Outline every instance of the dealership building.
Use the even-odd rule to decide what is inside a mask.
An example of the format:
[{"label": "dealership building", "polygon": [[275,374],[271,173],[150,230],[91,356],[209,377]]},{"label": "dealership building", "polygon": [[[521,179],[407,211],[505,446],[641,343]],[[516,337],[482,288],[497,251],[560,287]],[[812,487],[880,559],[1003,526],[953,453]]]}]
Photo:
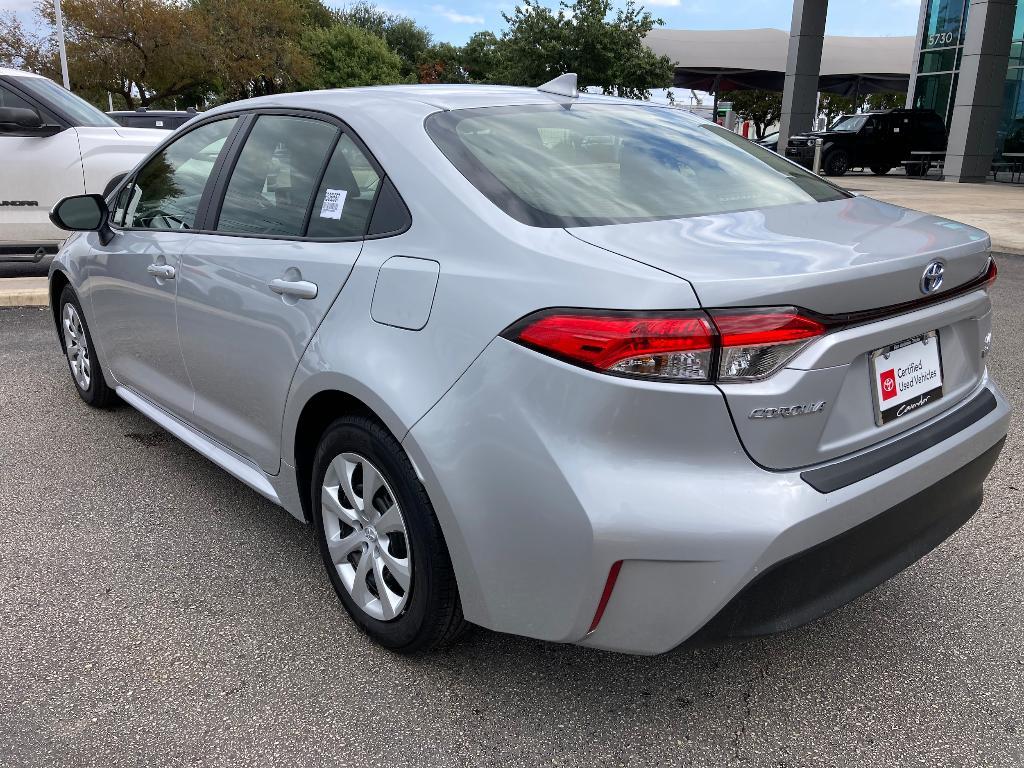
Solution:
[{"label": "dealership building", "polygon": [[[949,129],[953,130],[957,108],[984,112],[982,119],[960,121],[965,125],[977,124],[979,141],[986,132],[994,138],[993,155],[999,157],[1005,152],[1024,152],[1024,3],[1005,0],[1001,2],[975,2],[971,0],[923,0],[921,10],[907,104],[911,106],[934,110],[944,118]],[[978,82],[992,86],[990,95],[979,92]]]},{"label": "dealership building", "polygon": [[715,92],[749,89],[782,90],[783,99],[779,133],[784,138],[811,130],[816,119],[819,91],[855,97],[881,91],[907,91],[907,106],[933,110],[944,119],[949,135],[944,161],[944,179],[956,182],[985,181],[996,161],[1010,161],[1019,167],[1024,154],[1024,0],[922,0],[915,37],[825,37],[828,0],[794,0],[790,33],[779,30],[729,30],[707,31],[653,29],[646,37],[647,46],[675,62],[674,86]]}]

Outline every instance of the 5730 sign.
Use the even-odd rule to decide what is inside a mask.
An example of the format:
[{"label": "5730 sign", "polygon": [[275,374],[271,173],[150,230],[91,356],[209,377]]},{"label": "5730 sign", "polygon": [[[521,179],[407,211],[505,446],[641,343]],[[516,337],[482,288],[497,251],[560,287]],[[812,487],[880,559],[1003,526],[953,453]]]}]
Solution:
[{"label": "5730 sign", "polygon": [[956,44],[956,32],[949,31],[928,35],[928,47],[937,47]]}]

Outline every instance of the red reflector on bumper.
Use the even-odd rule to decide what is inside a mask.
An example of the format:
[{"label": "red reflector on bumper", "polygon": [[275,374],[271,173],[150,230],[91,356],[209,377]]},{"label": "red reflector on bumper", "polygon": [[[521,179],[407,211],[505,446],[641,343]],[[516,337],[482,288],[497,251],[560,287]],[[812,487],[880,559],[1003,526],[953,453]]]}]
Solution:
[{"label": "red reflector on bumper", "polygon": [[609,571],[605,586],[591,625],[588,632],[593,632],[599,624],[609,601],[620,571],[623,561],[620,560],[613,563]]}]

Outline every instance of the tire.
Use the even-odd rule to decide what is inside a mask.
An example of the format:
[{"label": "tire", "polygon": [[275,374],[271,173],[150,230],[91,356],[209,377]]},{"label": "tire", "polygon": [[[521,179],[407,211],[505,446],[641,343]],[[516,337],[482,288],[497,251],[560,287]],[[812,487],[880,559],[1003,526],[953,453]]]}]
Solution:
[{"label": "tire", "polygon": [[[408,653],[432,650],[455,642],[469,626],[463,617],[453,567],[439,524],[426,493],[399,443],[378,421],[362,416],[345,416],[332,423],[323,436],[315,456],[312,481],[312,518],[320,550],[331,584],[352,620],[377,643],[395,652]],[[376,487],[367,510],[363,497],[367,477],[374,477]],[[379,583],[385,584],[382,598]]]},{"label": "tire", "polygon": [[843,176],[849,170],[850,166],[849,156],[847,152],[843,150],[832,150],[823,160],[822,167],[826,175],[831,176]]},{"label": "tire", "polygon": [[79,300],[71,286],[65,286],[60,296],[58,317],[60,325],[60,335],[72,380],[81,399],[88,405],[98,408],[110,408],[119,402],[117,395],[106,383],[100,361]]},{"label": "tire", "polygon": [[874,175],[881,176],[886,175],[891,170],[891,166],[878,165],[869,166],[871,171]]}]

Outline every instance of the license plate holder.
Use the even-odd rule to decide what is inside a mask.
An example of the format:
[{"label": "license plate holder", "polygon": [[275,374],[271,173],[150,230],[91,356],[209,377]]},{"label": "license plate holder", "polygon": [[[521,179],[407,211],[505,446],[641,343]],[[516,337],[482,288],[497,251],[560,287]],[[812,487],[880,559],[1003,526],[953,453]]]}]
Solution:
[{"label": "license plate holder", "polygon": [[938,331],[933,330],[876,350],[870,354],[870,370],[875,422],[877,426],[882,426],[918,410],[922,407],[943,397],[943,376],[940,344]]}]

